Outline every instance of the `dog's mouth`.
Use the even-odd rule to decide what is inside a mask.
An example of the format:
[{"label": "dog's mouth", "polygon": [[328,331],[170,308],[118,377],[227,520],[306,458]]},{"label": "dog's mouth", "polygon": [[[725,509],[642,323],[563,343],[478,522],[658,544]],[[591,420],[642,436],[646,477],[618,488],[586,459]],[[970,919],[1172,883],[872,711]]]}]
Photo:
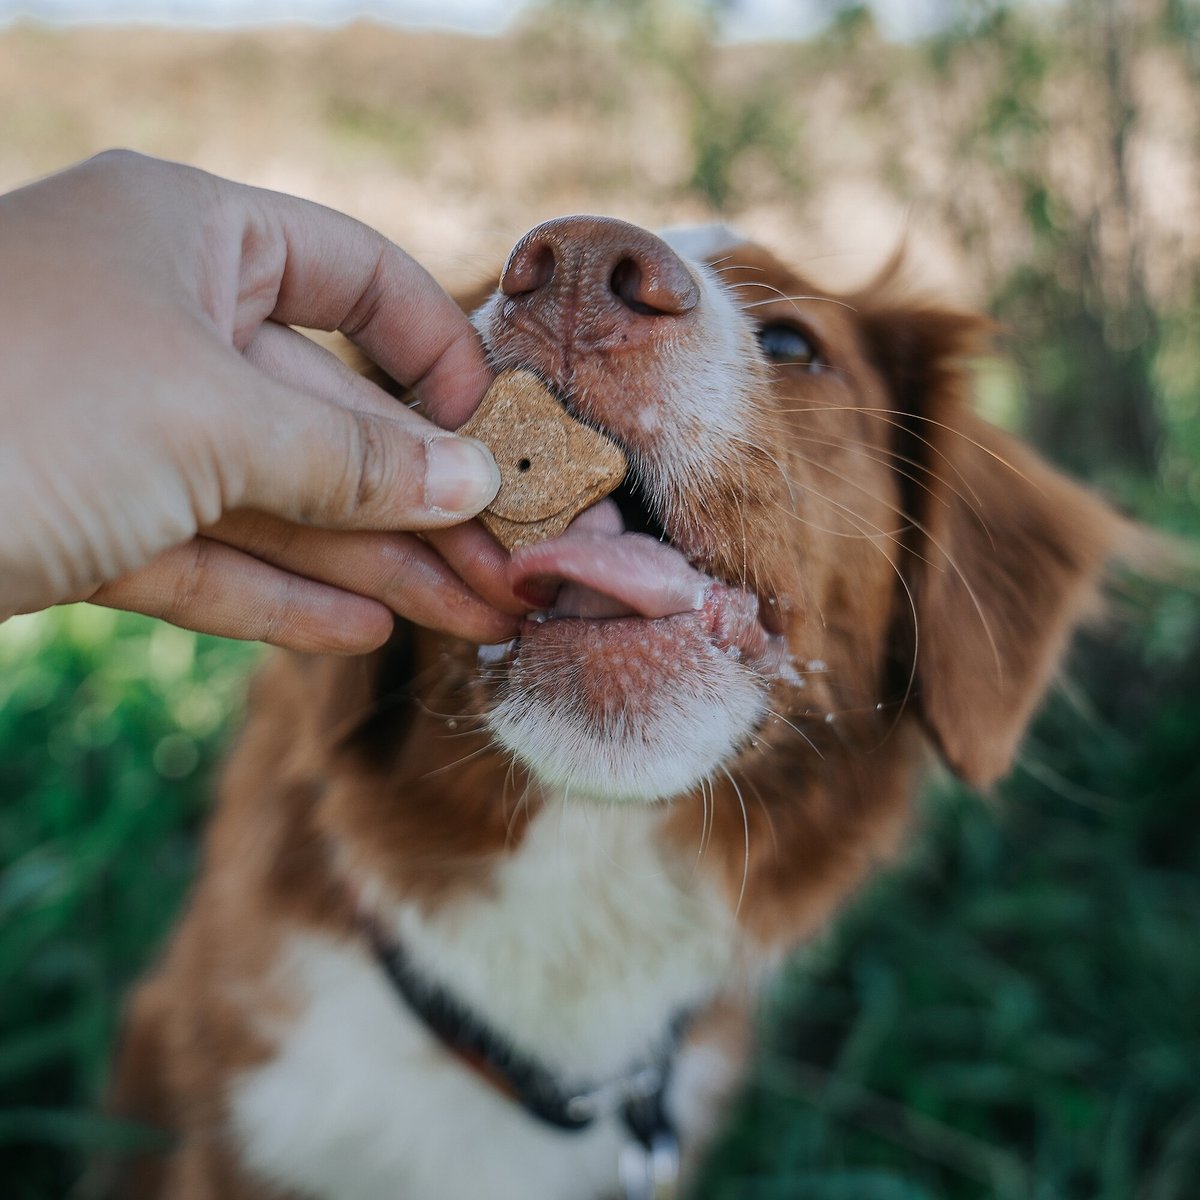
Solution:
[{"label": "dog's mouth", "polygon": [[[639,625],[637,644],[662,655],[676,649],[680,638],[689,642],[698,634],[724,654],[768,675],[780,674],[786,663],[786,647],[771,603],[737,581],[719,579],[699,566],[700,556],[687,554],[673,539],[636,473],[632,473],[614,493],[583,511],[560,538],[519,548],[510,563],[510,582],[516,594],[533,602],[556,590],[555,601],[533,613],[524,625],[520,642],[534,642],[551,634],[544,627],[568,622],[611,627],[592,631],[592,644],[598,634],[627,639]],[[561,650],[566,630],[556,628],[552,637]]]},{"label": "dog's mouth", "polygon": [[[767,713],[766,695],[773,682],[794,678],[783,633],[769,630],[761,614],[766,607],[751,588],[706,572],[704,547],[689,555],[671,535],[671,517],[661,518],[634,476],[633,482],[581,513],[561,538],[517,549],[510,563],[510,582],[518,596],[555,594],[554,601],[525,620],[519,637],[507,646],[481,650],[482,662],[502,669],[484,676],[497,688],[488,721],[499,741],[526,763],[543,782],[583,796],[650,802],[677,796],[701,784],[745,743]],[[688,522],[688,545],[704,537]]]}]

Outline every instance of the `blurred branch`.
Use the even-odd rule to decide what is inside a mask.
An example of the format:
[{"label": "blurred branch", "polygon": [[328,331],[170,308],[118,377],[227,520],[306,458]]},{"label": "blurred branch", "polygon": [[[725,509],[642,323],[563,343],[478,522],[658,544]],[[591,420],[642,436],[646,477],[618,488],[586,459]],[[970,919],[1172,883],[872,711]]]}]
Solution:
[{"label": "blurred branch", "polygon": [[[1200,265],[1195,254],[1197,195],[1184,222],[1170,221],[1156,202],[1163,171],[1177,173],[1196,192],[1197,144],[1171,115],[1200,113],[1196,44],[1186,33],[1200,30],[1195,4],[1184,0],[1067,0],[1052,9],[1035,10],[1002,0],[943,0],[939,34],[919,49],[927,68],[913,87],[903,78],[883,79],[866,117],[887,125],[885,174],[902,195],[937,215],[962,244],[1000,312],[1027,343],[1028,434],[1074,470],[1112,480],[1159,477],[1168,448],[1166,402],[1158,365],[1170,312],[1190,304],[1200,290]],[[846,26],[859,45],[872,31],[859,6],[848,6],[860,18]]]},{"label": "blurred branch", "polygon": [[795,194],[804,183],[796,158],[800,121],[789,105],[791,79],[781,79],[775,72],[731,77],[721,71],[722,55],[715,43],[721,10],[728,5],[718,0],[543,0],[542,9],[576,37],[597,36],[617,41],[623,57],[656,74],[671,88],[682,115],[690,157],[682,187],[701,199],[716,212],[726,211],[742,198],[748,159],[765,165],[774,182]]}]

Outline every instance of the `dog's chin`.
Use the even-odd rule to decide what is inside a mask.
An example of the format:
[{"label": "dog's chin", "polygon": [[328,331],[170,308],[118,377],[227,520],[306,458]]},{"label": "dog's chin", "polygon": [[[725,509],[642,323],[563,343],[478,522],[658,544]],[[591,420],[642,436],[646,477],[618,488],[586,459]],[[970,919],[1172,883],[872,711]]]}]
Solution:
[{"label": "dog's chin", "polygon": [[746,664],[744,648],[714,633],[714,611],[720,603],[713,600],[701,610],[654,619],[627,617],[603,619],[558,618],[527,622],[506,666],[500,673],[489,723],[493,736],[545,786],[574,797],[611,802],[651,803],[677,797],[700,786],[735,755],[765,717],[768,682],[756,664]]}]

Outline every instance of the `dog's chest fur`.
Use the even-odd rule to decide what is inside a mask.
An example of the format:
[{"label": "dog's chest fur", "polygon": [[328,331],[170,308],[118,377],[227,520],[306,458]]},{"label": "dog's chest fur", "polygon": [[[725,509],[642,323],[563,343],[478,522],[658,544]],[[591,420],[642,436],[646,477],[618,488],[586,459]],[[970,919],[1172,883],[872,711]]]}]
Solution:
[{"label": "dog's chest fur", "polygon": [[[662,853],[655,835],[661,812],[546,805],[485,891],[425,916],[413,905],[392,905],[396,931],[419,969],[452,992],[521,1050],[556,1070],[566,1084],[594,1084],[622,1075],[654,1052],[676,1016],[705,1002],[730,982],[734,968],[734,918],[694,864]],[[539,1180],[538,1197],[594,1195],[615,1186],[617,1157],[625,1134],[612,1119],[580,1133],[561,1133],[539,1124],[486,1086],[436,1045],[362,946],[298,931],[287,940],[274,970],[280,990],[293,999],[293,1016],[268,1031],[278,1046],[273,1059],[235,1079],[230,1098],[235,1135],[247,1163],[268,1179],[306,1195],[362,1200],[403,1195],[407,1200],[453,1196],[529,1197],[530,1180]],[[720,1088],[734,1066],[709,1048],[683,1052],[675,1074],[692,1098]],[[710,1116],[673,1104],[683,1125],[705,1124]],[[471,1152],[486,1141],[494,1152]]]}]

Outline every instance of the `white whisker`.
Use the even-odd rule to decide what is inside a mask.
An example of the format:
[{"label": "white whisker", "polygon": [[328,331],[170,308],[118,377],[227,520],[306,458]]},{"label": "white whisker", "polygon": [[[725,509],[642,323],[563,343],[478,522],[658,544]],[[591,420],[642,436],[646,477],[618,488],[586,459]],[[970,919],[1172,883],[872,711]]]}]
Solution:
[{"label": "white whisker", "polygon": [[719,768],[729,781],[734,790],[740,809],[743,821],[744,841],[743,871],[741,883],[734,911],[735,920],[739,917],[748,884],[750,867],[750,837],[748,813],[741,790],[732,774],[725,766]]}]

